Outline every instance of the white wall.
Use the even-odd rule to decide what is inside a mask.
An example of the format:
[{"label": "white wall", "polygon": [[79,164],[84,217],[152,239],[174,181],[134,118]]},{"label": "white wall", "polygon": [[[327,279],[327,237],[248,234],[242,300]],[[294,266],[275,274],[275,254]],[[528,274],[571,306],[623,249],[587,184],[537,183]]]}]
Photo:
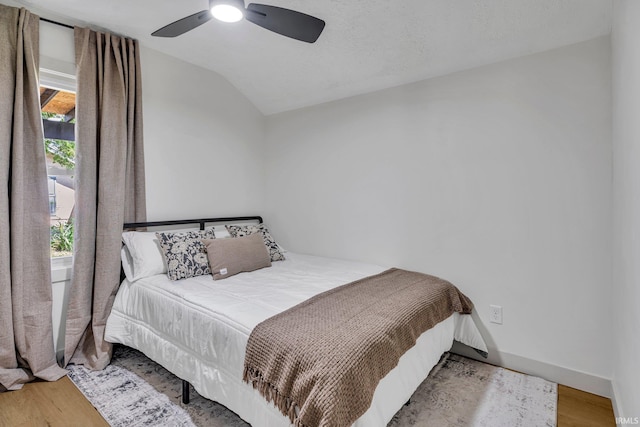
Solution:
[{"label": "white wall", "polygon": [[[141,54],[147,199],[147,209],[150,220],[183,218],[197,216],[260,214],[263,204],[263,193],[261,185],[264,179],[263,154],[264,115],[225,79],[218,74],[141,46]],[[41,66],[65,73],[75,74],[73,38],[73,31],[56,25],[41,22]]]},{"label": "white wall", "polygon": [[[611,197],[610,40],[606,37],[576,45],[405,86],[273,116],[267,117],[266,212],[269,226],[282,244],[294,251],[375,262],[431,273],[452,280],[474,301],[491,347],[500,349],[499,357],[523,358],[587,374],[587,383],[564,377],[563,382],[607,395],[610,375],[611,321]],[[488,323],[489,304],[504,306],[504,325]]]},{"label": "white wall", "polygon": [[194,217],[261,214],[263,206],[263,188],[264,174],[263,155],[264,116],[226,80],[215,73],[152,50],[142,48],[144,128],[148,220],[176,219]]},{"label": "white wall", "polygon": [[640,245],[638,234],[640,223],[640,51],[638,41],[640,37],[640,2],[633,0],[617,0],[614,4],[614,19],[612,36],[613,92],[613,211],[614,217],[613,230],[613,383],[617,406],[617,415],[624,417],[640,417]]}]

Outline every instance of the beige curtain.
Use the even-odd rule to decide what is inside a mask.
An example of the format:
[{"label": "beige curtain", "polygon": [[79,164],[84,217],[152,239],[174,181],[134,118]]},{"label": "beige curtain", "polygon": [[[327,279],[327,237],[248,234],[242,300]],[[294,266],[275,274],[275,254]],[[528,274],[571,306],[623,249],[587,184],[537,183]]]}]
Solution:
[{"label": "beige curtain", "polygon": [[113,346],[103,339],[106,322],[119,284],[121,236],[123,222],[146,221],[141,85],[139,50],[137,41],[84,28],[75,28],[75,49],[77,74],[76,115],[76,186],[74,262],[66,326],[65,363],[83,364],[92,369],[103,369],[110,361]]},{"label": "beige curtain", "polygon": [[52,308],[50,254],[50,223],[46,166],[39,96],[39,18],[26,10],[0,5],[0,104],[0,174],[2,181],[0,188],[0,391],[19,389],[25,383],[37,377],[47,380],[57,380],[67,373],[56,364],[52,330]]}]

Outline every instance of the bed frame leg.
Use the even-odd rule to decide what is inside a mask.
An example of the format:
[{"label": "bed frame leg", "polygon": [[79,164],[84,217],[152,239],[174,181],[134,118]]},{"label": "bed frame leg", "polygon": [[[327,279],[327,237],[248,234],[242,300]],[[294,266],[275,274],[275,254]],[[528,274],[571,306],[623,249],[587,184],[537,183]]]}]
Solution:
[{"label": "bed frame leg", "polygon": [[190,384],[186,380],[182,380],[182,403],[184,404],[188,404],[190,400],[189,393],[189,388]]}]

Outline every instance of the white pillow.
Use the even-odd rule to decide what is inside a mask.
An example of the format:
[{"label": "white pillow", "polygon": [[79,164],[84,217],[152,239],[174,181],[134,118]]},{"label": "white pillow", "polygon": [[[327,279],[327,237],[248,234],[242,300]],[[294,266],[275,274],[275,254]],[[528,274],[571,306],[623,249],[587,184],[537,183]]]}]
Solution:
[{"label": "white pillow", "polygon": [[126,258],[126,253],[122,253],[123,259],[123,268],[127,279],[131,282],[154,275],[167,273],[167,268],[164,256],[157,238],[155,232],[131,232],[122,232],[122,239],[131,257],[130,266],[130,274],[127,274],[127,270],[124,266],[124,258]]},{"label": "white pillow", "polygon": [[216,239],[230,238],[232,236],[231,235],[228,231],[225,226],[221,226],[219,227],[215,227],[214,230],[215,235]]},{"label": "white pillow", "polygon": [[124,244],[121,249],[121,253],[122,267],[125,275],[127,279],[132,278],[133,276],[133,260],[129,251]]}]

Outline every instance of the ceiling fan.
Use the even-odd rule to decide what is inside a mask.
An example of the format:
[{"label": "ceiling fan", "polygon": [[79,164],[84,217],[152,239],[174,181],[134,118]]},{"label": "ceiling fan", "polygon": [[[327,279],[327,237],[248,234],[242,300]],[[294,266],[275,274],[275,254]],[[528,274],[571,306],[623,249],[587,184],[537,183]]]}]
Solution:
[{"label": "ceiling fan", "polygon": [[239,22],[243,17],[248,21],[269,30],[287,37],[306,42],[313,43],[317,40],[324,28],[326,22],[320,19],[297,11],[269,5],[250,3],[245,9],[244,0],[209,0],[209,9],[199,12],[176,21],[167,25],[152,33],[152,36],[163,37],[175,37],[187,32],[207,22],[213,17],[224,22]]}]

